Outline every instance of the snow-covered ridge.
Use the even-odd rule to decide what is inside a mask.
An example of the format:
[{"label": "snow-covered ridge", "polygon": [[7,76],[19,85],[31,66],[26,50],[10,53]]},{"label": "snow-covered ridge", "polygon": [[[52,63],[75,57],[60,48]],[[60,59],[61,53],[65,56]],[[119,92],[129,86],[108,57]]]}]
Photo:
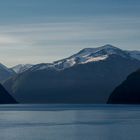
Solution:
[{"label": "snow-covered ridge", "polygon": [[33,65],[29,64],[21,64],[17,65],[11,68],[14,72],[18,73],[18,74],[23,72],[31,68]]},{"label": "snow-covered ridge", "polygon": [[130,51],[122,50],[118,48],[108,44],[106,45],[101,47],[95,48],[86,48],[82,50],[76,54],[73,55],[65,59],[60,60],[50,64],[43,64],[35,66],[30,69],[32,71],[48,69],[62,70],[68,68],[72,67],[79,64],[94,63],[92,62],[102,61],[106,60],[109,56],[114,54],[118,55],[122,57],[135,59],[140,60],[140,52],[138,51]]}]

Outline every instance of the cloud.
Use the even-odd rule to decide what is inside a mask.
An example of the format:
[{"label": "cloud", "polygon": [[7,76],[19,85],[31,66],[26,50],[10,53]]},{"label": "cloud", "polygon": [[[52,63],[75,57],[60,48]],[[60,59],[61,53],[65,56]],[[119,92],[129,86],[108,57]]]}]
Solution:
[{"label": "cloud", "polygon": [[[115,18],[111,17],[105,18],[93,18],[79,18],[75,19],[75,18],[65,21],[61,19],[61,21],[56,21],[37,23],[16,24],[4,25],[0,25],[0,60],[8,65],[14,65],[18,63],[32,63],[47,62],[51,62],[68,56],[78,51],[83,48],[88,47],[97,47],[109,43],[125,49],[131,48],[131,44],[137,48],[138,48],[140,34],[139,30],[140,19],[129,17],[122,18],[122,17]],[[11,60],[6,60],[5,54],[9,56]]]},{"label": "cloud", "polygon": [[[0,43],[3,44],[12,44],[16,43],[18,44],[30,46],[37,45],[42,46],[52,44],[56,45],[58,42],[58,46],[60,44],[65,44],[69,42],[70,44],[74,43],[74,44],[86,42],[90,42],[96,40],[108,40],[119,39],[117,40],[124,38],[124,39],[135,34],[139,35],[139,31],[137,30],[136,26],[139,26],[140,22],[140,20],[125,18],[118,18],[120,19],[112,18],[113,19],[108,18],[108,19],[95,19],[90,20],[88,19],[84,19],[81,21],[61,22],[44,23],[26,24],[20,24],[14,25],[0,26],[0,36],[1,38]],[[135,24],[135,29],[134,27]]]},{"label": "cloud", "polygon": [[0,35],[0,45],[7,45],[12,44],[10,45],[20,43],[18,39],[17,41],[16,38],[13,38],[9,36],[6,36]]}]

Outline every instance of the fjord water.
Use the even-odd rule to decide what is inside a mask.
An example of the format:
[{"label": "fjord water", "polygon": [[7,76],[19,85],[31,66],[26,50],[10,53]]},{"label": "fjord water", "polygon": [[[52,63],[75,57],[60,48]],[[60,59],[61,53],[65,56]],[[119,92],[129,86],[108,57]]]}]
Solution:
[{"label": "fjord water", "polygon": [[2,105],[0,108],[0,140],[92,140],[90,139],[99,140],[136,140],[140,138],[140,106],[106,105]]}]

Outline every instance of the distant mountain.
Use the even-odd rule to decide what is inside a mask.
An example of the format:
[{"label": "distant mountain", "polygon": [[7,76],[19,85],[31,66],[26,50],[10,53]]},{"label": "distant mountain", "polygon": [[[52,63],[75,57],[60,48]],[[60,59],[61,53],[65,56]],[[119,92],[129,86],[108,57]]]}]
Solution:
[{"label": "distant mountain", "polygon": [[127,51],[130,55],[132,57],[138,60],[140,60],[140,51]]},{"label": "distant mountain", "polygon": [[1,84],[0,85],[0,104],[13,104],[17,103],[15,99],[7,92]]},{"label": "distant mountain", "polygon": [[128,78],[120,85],[114,90],[110,97],[108,101],[108,103],[113,104],[140,104],[140,70],[137,71],[128,76]]},{"label": "distant mountain", "polygon": [[25,103],[106,103],[110,95],[114,88],[120,84],[128,75],[139,68],[140,68],[140,62],[138,58],[134,57],[135,55],[131,52],[122,50],[111,45],[107,45],[97,48],[87,48],[82,50],[78,53],[68,58],[49,64],[40,64],[32,66],[31,68],[19,75],[17,75],[6,81],[4,84],[5,87],[18,102]]},{"label": "distant mountain", "polygon": [[19,74],[24,72],[33,66],[32,64],[21,64],[17,65],[11,68],[15,73]]},{"label": "distant mountain", "polygon": [[0,62],[0,82],[2,82],[15,75],[15,72],[12,70],[8,68],[2,64]]},{"label": "distant mountain", "polygon": [[42,64],[36,65],[29,70],[35,71],[38,70],[50,69],[54,69],[59,71],[60,70],[64,70],[64,69],[72,67],[79,64],[84,64],[92,62],[96,62],[107,59],[110,55],[116,55],[120,56],[124,58],[128,58],[140,60],[140,51],[130,51],[122,50],[118,48],[108,44],[106,45],[101,47],[95,48],[86,48],[82,50],[76,54],[73,55],[65,59],[60,60],[53,63]]}]

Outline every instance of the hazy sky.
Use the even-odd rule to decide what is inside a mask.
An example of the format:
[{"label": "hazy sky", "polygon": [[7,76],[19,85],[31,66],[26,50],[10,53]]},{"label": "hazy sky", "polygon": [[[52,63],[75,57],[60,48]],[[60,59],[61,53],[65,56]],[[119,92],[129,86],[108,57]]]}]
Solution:
[{"label": "hazy sky", "polygon": [[83,48],[92,47],[97,47],[101,46],[105,44],[110,44],[114,45],[123,49],[136,49],[140,50],[140,0],[0,0],[0,62],[8,66],[12,66],[21,63],[32,63],[51,62],[68,56],[78,51]]}]

